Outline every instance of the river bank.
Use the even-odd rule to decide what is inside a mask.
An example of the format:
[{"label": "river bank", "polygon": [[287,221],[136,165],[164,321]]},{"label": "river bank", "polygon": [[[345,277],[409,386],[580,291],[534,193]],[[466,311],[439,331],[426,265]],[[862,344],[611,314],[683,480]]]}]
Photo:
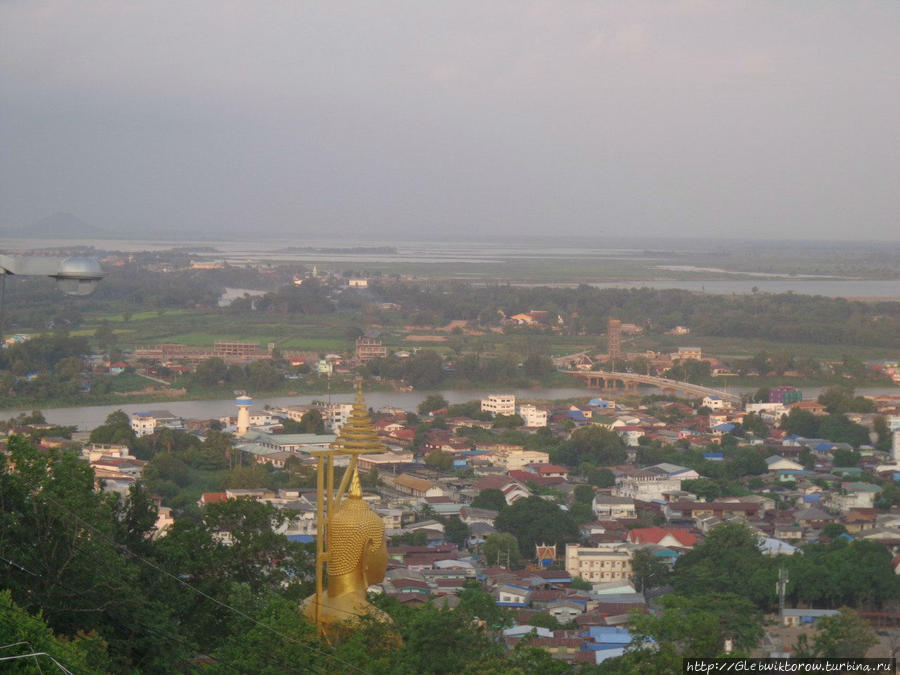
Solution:
[{"label": "river bank", "polygon": [[[56,408],[41,408],[50,424],[77,426],[80,431],[88,431],[103,423],[110,413],[120,409],[129,414],[154,409],[165,409],[176,415],[189,419],[203,419],[218,418],[235,414],[234,397],[221,397],[214,399],[155,402],[151,404],[132,402],[115,405],[87,406]],[[451,405],[483,398],[498,391],[515,394],[518,400],[545,404],[555,401],[590,398],[603,395],[603,391],[576,387],[565,387],[522,389],[498,387],[493,389],[451,390],[402,392],[390,391],[365,391],[366,404],[376,410],[394,407],[413,411],[429,394],[441,394]],[[336,393],[332,390],[330,398],[326,393],[254,397],[256,408],[312,405],[313,401],[352,402],[353,392]],[[856,389],[858,395],[900,395],[900,387],[873,387]],[[0,409],[0,419],[9,419],[31,409]],[[821,393],[822,388],[803,389],[805,399],[814,399]],[[736,393],[754,393],[757,388],[734,387],[729,390]],[[659,393],[651,388],[642,388],[641,393]]]}]

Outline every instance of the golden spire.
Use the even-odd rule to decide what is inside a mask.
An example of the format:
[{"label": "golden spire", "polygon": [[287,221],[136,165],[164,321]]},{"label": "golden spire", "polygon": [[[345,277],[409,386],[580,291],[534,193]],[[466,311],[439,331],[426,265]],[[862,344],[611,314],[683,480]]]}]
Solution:
[{"label": "golden spire", "polygon": [[348,499],[362,499],[362,490],[356,466],[354,468],[348,492]]},{"label": "golden spire", "polygon": [[387,447],[379,441],[362,394],[362,384],[361,379],[357,381],[357,391],[355,400],[348,420],[341,428],[339,435],[330,446],[331,450],[336,450],[342,453],[357,454],[387,452]]}]

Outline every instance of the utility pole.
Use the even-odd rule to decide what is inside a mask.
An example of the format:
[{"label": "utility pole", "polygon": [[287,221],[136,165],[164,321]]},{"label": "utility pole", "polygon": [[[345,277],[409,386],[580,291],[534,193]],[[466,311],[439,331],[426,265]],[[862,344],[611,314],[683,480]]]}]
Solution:
[{"label": "utility pole", "polygon": [[783,619],[785,607],[785,602],[786,588],[789,581],[788,573],[786,568],[780,566],[779,571],[778,579],[776,587],[779,599],[779,605],[780,615]]}]

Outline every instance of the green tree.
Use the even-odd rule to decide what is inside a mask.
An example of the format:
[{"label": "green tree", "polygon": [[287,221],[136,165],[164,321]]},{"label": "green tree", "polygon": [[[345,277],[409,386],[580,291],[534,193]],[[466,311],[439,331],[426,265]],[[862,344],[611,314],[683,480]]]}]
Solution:
[{"label": "green tree", "polygon": [[247,374],[249,386],[256,391],[269,391],[277,388],[284,380],[283,376],[270,359],[259,359],[251,362],[247,366]]},{"label": "green tree", "polygon": [[550,358],[544,355],[534,354],[527,356],[523,363],[523,368],[525,375],[531,378],[543,378],[551,374],[554,370],[552,362]]},{"label": "green tree", "polygon": [[594,425],[578,429],[571,434],[570,440],[563,443],[550,453],[554,462],[576,467],[585,462],[595,465],[614,465],[623,463],[627,458],[627,451],[625,445],[616,433],[600,426]]},{"label": "green tree", "polygon": [[819,622],[811,650],[805,640],[799,643],[796,648],[798,655],[826,658],[861,658],[865,657],[869,649],[878,642],[877,636],[867,622],[860,618],[858,614],[850,608],[842,607],[837,615],[822,618]]},{"label": "green tree", "polygon": [[633,613],[629,624],[634,636],[632,644],[640,650],[651,640],[655,642],[667,671],[671,666],[670,658],[675,657],[680,670],[680,658],[713,658],[725,655],[725,640],[731,640],[737,655],[749,653],[763,636],[762,613],[747,599],[731,593],[706,593],[695,596],[667,595],[660,599],[663,609],[661,616]]},{"label": "green tree", "polygon": [[104,321],[95,329],[94,338],[99,349],[104,350],[114,346],[116,342],[116,337],[114,331],[106,321]]},{"label": "green tree", "polygon": [[89,438],[91,443],[118,444],[124,444],[129,445],[133,444],[136,438],[136,434],[131,427],[131,422],[129,416],[120,409],[109,414],[106,419],[104,424],[99,426],[92,430]]},{"label": "green tree", "polygon": [[255,623],[246,622],[244,629],[230,632],[227,640],[214,652],[215,662],[206,669],[211,673],[255,673],[275,675],[280,673],[325,671],[329,668],[327,654],[317,638],[315,626],[302,615],[299,604],[274,594],[266,597],[266,604]]},{"label": "green tree", "polygon": [[560,626],[556,618],[550,614],[545,612],[536,612],[527,619],[527,624],[533,626],[546,628],[552,630],[558,630]]},{"label": "green tree", "polygon": [[302,415],[299,425],[299,429],[298,433],[310,433],[320,435],[326,433],[324,422],[321,413],[317,410],[313,409],[308,411]]},{"label": "green tree", "polygon": [[469,527],[458,516],[454,515],[448,518],[445,523],[445,537],[450,541],[458,545],[464,545],[469,535]]},{"label": "green tree", "polygon": [[595,518],[591,504],[582,502],[577,502],[571,506],[569,513],[576,524],[581,524],[590,522],[596,519]]},{"label": "green tree", "polygon": [[197,366],[193,375],[194,382],[204,386],[210,386],[215,385],[225,379],[228,368],[224,361],[218,357],[213,357],[200,362]]},{"label": "green tree", "polygon": [[478,493],[471,503],[473,507],[500,511],[507,507],[507,503],[503,492],[496,488],[486,488]]},{"label": "green tree", "polygon": [[809,470],[815,468],[815,457],[811,449],[807,447],[803,447],[800,452],[798,459],[805,469]]},{"label": "green tree", "polygon": [[589,591],[593,589],[593,585],[589,582],[580,576],[572,577],[571,587],[576,590],[587,590]]},{"label": "green tree", "polygon": [[494,419],[493,428],[498,429],[511,429],[523,426],[524,422],[523,418],[517,414],[512,415],[496,415]]},{"label": "green tree", "polygon": [[431,394],[423,401],[418,405],[417,410],[419,415],[427,415],[434,411],[448,408],[449,405],[446,399],[440,394]]},{"label": "green tree", "polygon": [[427,455],[424,460],[426,465],[431,468],[440,471],[449,471],[453,466],[454,457],[452,453],[439,450],[434,450]]},{"label": "green tree", "polygon": [[857,466],[861,458],[860,453],[842,448],[838,448],[832,452],[832,462],[834,467],[853,467]]},{"label": "green tree", "polygon": [[642,592],[665,585],[668,581],[671,574],[671,568],[664,562],[647,549],[640,549],[634,553],[632,561],[633,576],[639,591]]},{"label": "green tree", "polygon": [[602,488],[612,487],[615,483],[615,475],[608,469],[599,469],[593,468],[587,474],[588,482],[595,487]]},{"label": "green tree", "polygon": [[483,621],[491,631],[498,631],[513,625],[515,621],[510,610],[498,606],[494,598],[482,589],[478,582],[467,581],[459,595],[458,611],[467,615],[475,622]]},{"label": "green tree", "polygon": [[109,666],[106,653],[106,647],[99,636],[82,634],[73,640],[59,639],[46,623],[39,612],[34,616],[15,604],[9,590],[0,590],[0,644],[4,645],[3,657],[13,657],[19,654],[40,653],[44,655],[3,662],[3,670],[7,673],[27,673],[55,671],[54,661],[64,664],[68,669],[78,672],[105,672]]},{"label": "green tree", "polygon": [[591,504],[594,498],[595,494],[594,490],[589,485],[576,485],[573,491],[573,495],[576,502]]},{"label": "green tree", "polygon": [[517,568],[522,564],[522,559],[517,539],[512,534],[500,532],[489,534],[482,545],[482,552],[487,565],[505,564],[507,560],[510,568]]},{"label": "green tree", "polygon": [[821,436],[835,442],[844,442],[856,447],[870,443],[868,428],[853,422],[844,415],[836,415],[832,414],[824,417],[821,422],[819,432]]},{"label": "green tree", "polygon": [[781,428],[791,434],[795,434],[807,438],[814,438],[819,437],[819,419],[814,415],[808,411],[792,408],[788,415],[782,418]]},{"label": "green tree", "polygon": [[892,438],[892,433],[886,419],[883,415],[877,415],[873,421],[873,429],[877,435],[877,443],[876,447],[878,450],[887,451],[891,450]]},{"label": "green tree", "polygon": [[552,503],[536,495],[518,500],[513,504],[500,512],[495,520],[496,530],[513,534],[518,540],[520,551],[534,551],[537,544],[561,544],[567,542],[577,541],[579,537],[579,529],[571,515]]},{"label": "green tree", "polygon": [[764,556],[758,546],[757,536],[743,524],[725,523],[710,531],[705,541],[683,556],[676,562],[673,579],[676,592],[691,596],[712,592],[737,594],[750,600],[762,608],[773,602],[776,574],[772,559]]},{"label": "green tree", "polygon": [[185,657],[185,649],[165,601],[137,583],[143,571],[135,559],[122,554],[123,548],[149,534],[139,529],[147,522],[137,508],[130,514],[116,497],[95,491],[93,469],[71,453],[40,454],[22,438],[15,435],[8,440],[9,463],[0,455],[0,550],[4,559],[16,563],[4,573],[3,583],[15,603],[30,615],[40,610],[44,620],[56,634],[70,636],[96,631],[109,646],[110,670],[128,670],[137,663],[148,670],[165,672],[173,669],[175,660]]}]

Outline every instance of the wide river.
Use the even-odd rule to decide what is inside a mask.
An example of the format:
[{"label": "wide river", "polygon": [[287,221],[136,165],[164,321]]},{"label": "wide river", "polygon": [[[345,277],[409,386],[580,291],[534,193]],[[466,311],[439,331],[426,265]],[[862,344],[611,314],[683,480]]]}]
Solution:
[{"label": "wide river", "polygon": [[[73,425],[86,432],[103,423],[110,412],[120,409],[127,413],[132,413],[153,410],[167,410],[186,419],[210,419],[236,414],[236,409],[232,398],[219,400],[183,401],[44,409],[44,413],[49,423],[68,426]],[[514,393],[519,400],[537,402],[601,396],[603,391],[572,387],[566,388],[509,390],[500,387],[492,391],[482,390],[455,390],[438,392],[451,404],[465,402],[486,397],[492,393]],[[365,394],[366,403],[375,410],[392,407],[413,411],[430,394],[435,392],[418,391],[409,393],[389,392],[369,392]],[[261,408],[266,405],[277,407],[310,405],[314,400],[326,400],[325,394],[254,399],[254,409]],[[857,388],[856,393],[860,395],[900,395],[900,387]],[[353,402],[353,394],[333,394],[330,399],[335,402]],[[28,410],[8,410],[0,410],[0,419],[8,419]],[[821,388],[803,388],[804,398],[813,399],[819,395]],[[756,392],[756,387],[728,387],[731,393]],[[652,393],[657,390],[651,388],[642,388],[641,392]]]}]

